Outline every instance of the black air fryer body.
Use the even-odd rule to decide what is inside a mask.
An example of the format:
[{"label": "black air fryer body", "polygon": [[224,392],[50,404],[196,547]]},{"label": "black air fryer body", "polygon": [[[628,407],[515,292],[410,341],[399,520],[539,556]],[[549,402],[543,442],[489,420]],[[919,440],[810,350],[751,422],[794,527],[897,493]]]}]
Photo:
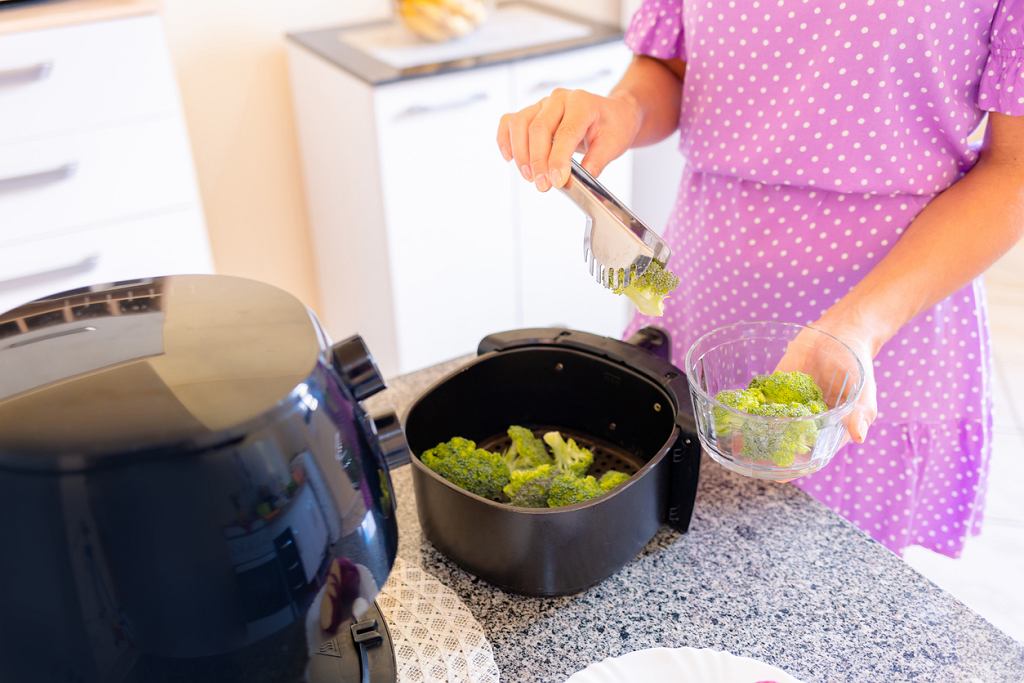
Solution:
[{"label": "black air fryer body", "polygon": [[[285,683],[360,680],[351,626],[363,617],[389,573],[398,544],[394,505],[385,459],[387,452],[405,450],[393,417],[384,443],[358,402],[384,385],[358,336],[330,348],[310,311],[287,293],[253,281],[217,276],[177,276],[86,288],[35,301],[0,317],[0,496],[8,513],[0,523],[0,680],[48,683],[230,683]],[[394,671],[391,653],[371,647],[387,636],[383,623],[361,625],[367,657]]]},{"label": "black air fryer body", "polygon": [[555,428],[595,450],[594,474],[618,468],[635,474],[626,484],[597,499],[558,509],[517,508],[471,494],[443,479],[414,456],[412,473],[421,528],[434,546],[473,574],[509,591],[531,595],[556,595],[578,592],[606,578],[636,556],[663,523],[685,532],[693,510],[700,465],[700,452],[685,375],[667,361],[669,339],[660,329],[644,328],[628,343],[590,334],[558,329],[525,329],[493,335],[481,341],[479,358],[435,384],[411,408],[405,424],[410,447],[416,455],[456,435],[471,439],[492,450],[502,450],[501,438],[510,424],[524,425],[540,433]]}]

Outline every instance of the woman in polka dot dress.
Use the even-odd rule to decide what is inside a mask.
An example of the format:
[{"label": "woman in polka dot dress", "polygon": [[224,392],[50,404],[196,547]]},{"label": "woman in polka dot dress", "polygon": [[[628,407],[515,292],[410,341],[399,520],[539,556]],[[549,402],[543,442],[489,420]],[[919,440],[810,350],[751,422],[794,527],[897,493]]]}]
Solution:
[{"label": "woman in polka dot dress", "polygon": [[[586,149],[583,165],[595,175],[629,147],[650,144],[680,130],[684,169],[675,209],[666,232],[681,283],[661,322],[673,330],[677,361],[697,337],[713,327],[742,320],[784,320],[817,325],[845,340],[874,372],[847,426],[853,440],[825,469],[795,483],[897,552],[915,543],[955,557],[980,526],[991,425],[988,333],[979,274],[1019,239],[1024,223],[1024,0],[644,0],[627,33],[627,43],[638,54],[610,97],[558,90],[531,107],[501,118],[498,147],[541,192],[566,183],[571,152]],[[985,144],[978,150],[967,141],[989,111]],[[651,321],[637,316],[629,331]]]}]

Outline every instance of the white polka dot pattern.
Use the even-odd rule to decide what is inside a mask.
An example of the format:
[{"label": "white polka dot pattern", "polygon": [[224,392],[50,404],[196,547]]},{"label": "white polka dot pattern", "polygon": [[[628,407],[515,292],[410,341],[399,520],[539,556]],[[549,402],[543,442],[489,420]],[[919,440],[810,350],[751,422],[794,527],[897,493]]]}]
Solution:
[{"label": "white polka dot pattern", "polygon": [[682,57],[687,63],[681,122],[681,150],[694,169],[748,179],[850,192],[933,194],[947,187],[976,162],[978,153],[967,142],[988,109],[1024,115],[1024,0],[893,0],[851,0],[823,3],[810,0],[646,0],[634,17],[626,41],[635,52],[662,58]]},{"label": "white polka dot pattern", "polygon": [[[647,323],[662,324],[673,332],[676,363],[695,338],[714,327],[743,319],[813,322],[881,259],[932,197],[962,176],[978,159],[966,140],[987,110],[1024,115],[1024,0],[837,0],[833,4],[802,0],[645,0],[627,33],[627,42],[637,53],[687,60],[679,144],[687,163],[666,237],[674,251],[672,265],[682,281],[662,320],[636,317],[626,334]],[[973,283],[909,323],[881,352],[875,362],[880,414],[864,445],[846,447],[826,469],[796,483],[896,552],[913,543],[956,557],[967,534],[979,531],[990,443],[989,345],[981,283]]]}]

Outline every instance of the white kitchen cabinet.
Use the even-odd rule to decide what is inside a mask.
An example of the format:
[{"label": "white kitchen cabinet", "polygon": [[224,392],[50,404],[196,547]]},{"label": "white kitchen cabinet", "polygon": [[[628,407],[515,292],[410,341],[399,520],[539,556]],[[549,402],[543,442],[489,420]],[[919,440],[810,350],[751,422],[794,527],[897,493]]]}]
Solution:
[{"label": "white kitchen cabinet", "polygon": [[[470,68],[420,66],[404,71],[408,77],[373,78],[341,63],[350,58],[380,75],[387,67],[342,42],[337,29],[294,35],[289,44],[290,72],[321,298],[320,316],[330,336],[337,338],[358,332],[366,338],[386,376],[408,372],[472,351],[486,334],[518,327],[560,325],[612,335],[620,334],[626,322],[626,303],[592,282],[581,256],[585,216],[559,192],[538,193],[498,152],[494,137],[500,115],[532,103],[557,86],[607,92],[628,64],[629,54],[609,33],[598,43],[511,59],[495,58]],[[628,154],[608,169],[601,179],[627,203],[631,192],[631,162]]]},{"label": "white kitchen cabinet", "polygon": [[[42,295],[99,282],[176,273],[211,273],[212,261],[198,194],[186,130],[160,20],[156,15],[140,15],[5,34],[0,41],[0,313]],[[5,15],[0,11],[0,29]]]}]

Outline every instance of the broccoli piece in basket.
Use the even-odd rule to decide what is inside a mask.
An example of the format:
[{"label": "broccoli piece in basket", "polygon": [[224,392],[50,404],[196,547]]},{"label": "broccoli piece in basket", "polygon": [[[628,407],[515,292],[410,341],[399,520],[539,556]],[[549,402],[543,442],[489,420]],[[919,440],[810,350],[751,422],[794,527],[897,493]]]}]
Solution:
[{"label": "broccoli piece in basket", "polygon": [[528,469],[547,464],[552,464],[552,460],[543,441],[530,430],[524,427],[514,425],[509,427],[507,432],[512,444],[504,454],[510,470]]},{"label": "broccoli piece in basket", "polygon": [[550,487],[553,479],[557,473],[550,464],[544,464],[533,468],[516,470],[511,471],[510,483],[505,486],[503,490],[512,505],[522,507],[547,507]]},{"label": "broccoli piece in basket", "polygon": [[424,465],[454,484],[468,491],[492,500],[501,500],[503,489],[510,481],[510,471],[505,459],[501,454],[491,452],[477,447],[475,442],[459,437],[455,437],[450,440],[424,452],[420,458]]},{"label": "broccoli piece in basket", "polygon": [[545,434],[543,438],[544,442],[550,447],[553,454],[555,467],[562,472],[568,472],[580,477],[586,474],[593,462],[593,454],[590,450],[577,445],[571,437],[567,442],[558,431],[553,431]]},{"label": "broccoli piece in basket", "polygon": [[568,472],[563,472],[555,477],[551,482],[547,504],[552,508],[570,505],[586,501],[604,494],[597,480],[592,476],[578,476]]},{"label": "broccoli piece in basket", "polygon": [[609,470],[602,475],[598,481],[599,486],[603,492],[609,492],[614,489],[623,484],[631,478],[631,475],[617,470]]}]

